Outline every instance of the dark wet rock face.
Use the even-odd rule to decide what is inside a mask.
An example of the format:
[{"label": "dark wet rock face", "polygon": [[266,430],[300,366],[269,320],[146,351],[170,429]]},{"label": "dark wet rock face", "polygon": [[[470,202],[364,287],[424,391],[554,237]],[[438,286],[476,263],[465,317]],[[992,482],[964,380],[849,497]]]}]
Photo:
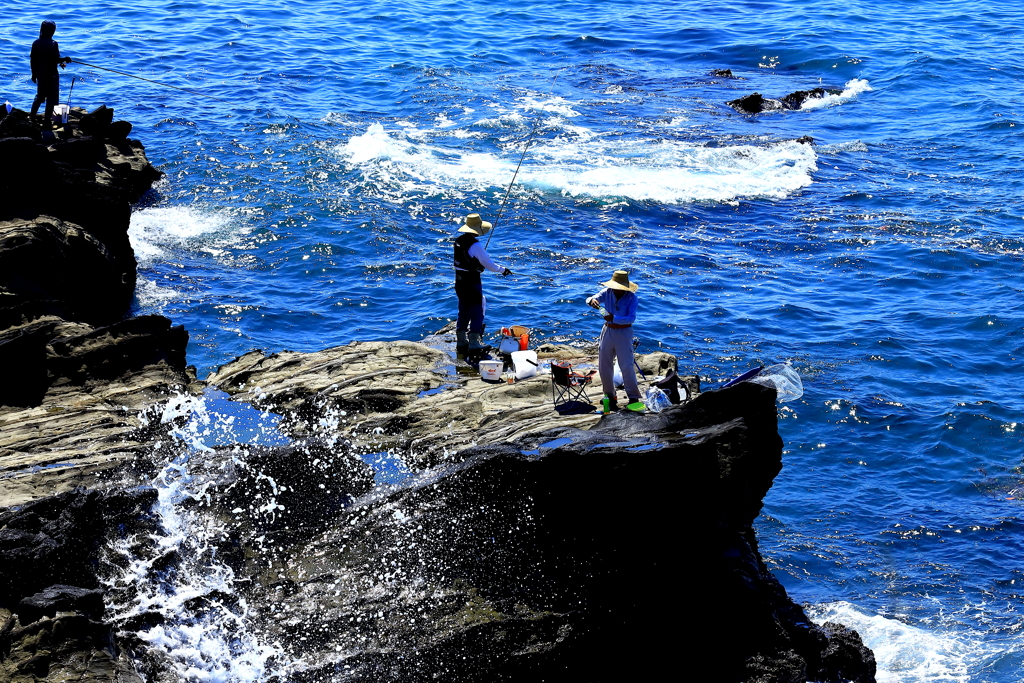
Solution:
[{"label": "dark wet rock face", "polygon": [[34,622],[44,617],[54,618],[58,612],[74,611],[79,612],[94,620],[101,619],[104,610],[103,591],[98,589],[86,589],[73,586],[57,584],[33,595],[23,598],[18,604],[17,612],[21,621],[26,624]]},{"label": "dark wet rock face", "polygon": [[135,524],[147,515],[156,493],[151,489],[105,493],[80,489],[31,503],[17,510],[0,512],[0,547],[5,561],[0,573],[0,601],[10,606],[26,599],[44,600],[42,592],[70,587],[93,589],[99,588],[98,569],[98,549],[106,543],[108,532],[124,524]]}]

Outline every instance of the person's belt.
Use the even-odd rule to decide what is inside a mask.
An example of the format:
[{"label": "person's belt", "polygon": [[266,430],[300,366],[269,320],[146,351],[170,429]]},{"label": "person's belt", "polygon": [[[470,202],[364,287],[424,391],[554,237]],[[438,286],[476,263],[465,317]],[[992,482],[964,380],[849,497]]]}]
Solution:
[{"label": "person's belt", "polygon": [[605,325],[613,329],[623,329],[631,327],[631,324],[618,324],[611,322],[605,322]]}]

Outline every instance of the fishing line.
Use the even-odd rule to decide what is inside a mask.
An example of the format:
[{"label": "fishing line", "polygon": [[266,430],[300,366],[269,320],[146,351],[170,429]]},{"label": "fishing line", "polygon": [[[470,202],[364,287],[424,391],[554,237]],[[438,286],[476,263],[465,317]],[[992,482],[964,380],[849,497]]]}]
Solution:
[{"label": "fishing line", "polygon": [[[485,250],[489,245],[490,240],[497,228],[512,187],[529,148],[537,131],[537,127],[540,121],[540,114],[539,112],[534,122],[531,132],[511,180],[507,188],[496,218],[491,229],[485,244]],[[557,71],[552,82],[549,94],[553,93],[553,88],[559,74]]]},{"label": "fishing line", "polygon": [[214,96],[150,79],[121,71],[84,62],[72,58],[71,62],[93,68],[111,72],[166,87],[182,91],[228,104],[232,103]]}]

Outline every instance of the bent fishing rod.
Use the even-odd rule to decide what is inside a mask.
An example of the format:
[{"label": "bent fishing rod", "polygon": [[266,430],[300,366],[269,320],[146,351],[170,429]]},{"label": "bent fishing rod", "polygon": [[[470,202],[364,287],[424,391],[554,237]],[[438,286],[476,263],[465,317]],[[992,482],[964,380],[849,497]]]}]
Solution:
[{"label": "bent fishing rod", "polygon": [[227,101],[208,94],[192,90],[150,79],[125,72],[88,63],[75,59],[71,59],[70,62],[93,68],[103,70],[166,87],[182,91],[228,104],[234,104]]},{"label": "bent fishing rod", "polygon": [[[529,137],[524,148],[512,178],[507,188],[499,209],[497,216],[494,221],[485,244],[485,250],[489,245],[490,240],[497,228],[512,187],[514,183],[529,148],[537,131],[537,127],[540,121],[540,113],[535,120]],[[553,94],[553,88],[558,76],[557,71],[552,82],[551,91]]]}]

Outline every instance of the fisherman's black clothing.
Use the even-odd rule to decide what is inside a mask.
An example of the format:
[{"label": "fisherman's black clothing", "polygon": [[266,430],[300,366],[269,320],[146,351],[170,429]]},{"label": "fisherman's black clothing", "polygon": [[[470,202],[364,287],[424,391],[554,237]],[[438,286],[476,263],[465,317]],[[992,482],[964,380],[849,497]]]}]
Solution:
[{"label": "fisherman's black clothing", "polygon": [[48,121],[53,112],[54,108],[59,102],[59,76],[58,67],[61,61],[58,43],[52,39],[53,31],[47,35],[45,30],[41,30],[40,38],[33,42],[30,57],[32,76],[35,80],[37,85],[37,93],[32,108],[32,115],[36,114],[40,105],[45,101],[44,119]]},{"label": "fisherman's black clothing", "polygon": [[457,330],[478,333],[483,333],[484,311],[484,299],[482,289],[481,273],[486,269],[478,259],[469,255],[470,248],[477,243],[476,236],[469,233],[461,233],[454,241],[454,256],[453,263],[455,270],[455,289],[458,299]]},{"label": "fisherman's black clothing", "polygon": [[471,272],[475,272],[478,280],[480,275],[485,269],[484,265],[476,258],[470,255],[469,251],[473,245],[477,243],[477,237],[470,233],[461,233],[454,241],[454,254],[453,265],[457,272],[462,271]]},{"label": "fisherman's black clothing", "polygon": [[33,42],[30,57],[32,76],[38,80],[48,77],[59,78],[58,66],[61,60],[58,43],[50,37],[41,37]]}]

